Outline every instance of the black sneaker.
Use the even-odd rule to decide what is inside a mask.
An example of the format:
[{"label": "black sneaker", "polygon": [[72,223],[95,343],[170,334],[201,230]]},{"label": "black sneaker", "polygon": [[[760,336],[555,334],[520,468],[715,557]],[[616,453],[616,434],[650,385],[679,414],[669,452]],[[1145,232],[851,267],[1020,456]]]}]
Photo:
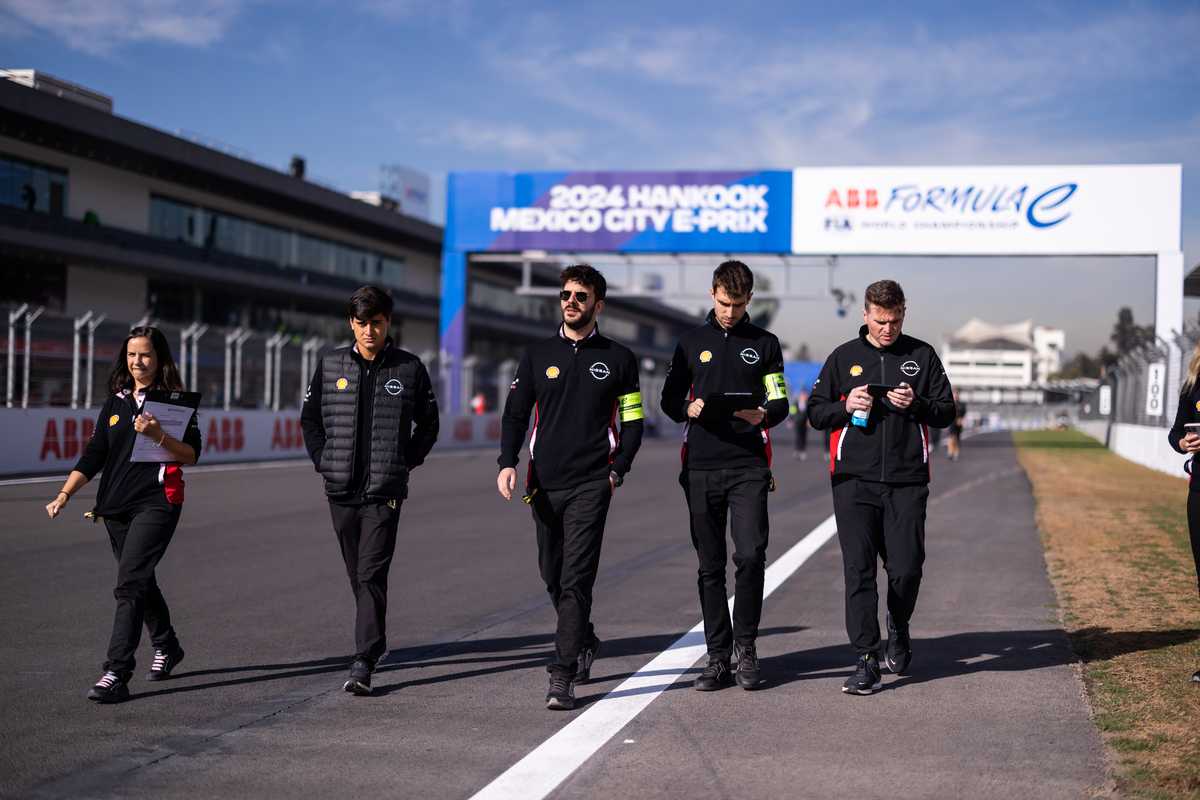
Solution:
[{"label": "black sneaker", "polygon": [[753,643],[745,646],[735,643],[733,658],[733,671],[736,682],[744,689],[751,690],[760,686],[763,682],[756,653],[756,648]]},{"label": "black sneaker", "polygon": [[106,671],[97,682],[89,691],[87,695],[87,699],[103,704],[107,704],[123,702],[129,698],[129,692],[126,680],[113,671]]},{"label": "black sneaker", "polygon": [[183,649],[177,645],[174,650],[168,650],[156,648],[150,670],[146,676],[148,681],[160,681],[169,678],[172,671],[183,659],[185,654]]},{"label": "black sneaker", "polygon": [[360,696],[368,696],[372,694],[371,681],[371,675],[374,670],[374,664],[364,658],[357,658],[353,663],[350,669],[349,679],[343,685],[344,691]]},{"label": "black sneaker", "polygon": [[842,688],[843,693],[863,695],[869,695],[882,688],[881,673],[877,658],[873,653],[859,656],[855,673],[846,680]]},{"label": "black sneaker", "polygon": [[601,643],[597,636],[593,635],[590,642],[582,648],[578,656],[577,661],[577,667],[574,679],[575,684],[586,683],[590,678],[590,671],[593,663],[599,651]]},{"label": "black sneaker", "polygon": [[889,635],[885,655],[885,661],[891,673],[899,675],[906,671],[911,663],[912,653],[908,625],[896,626],[889,612],[887,616],[887,627]]},{"label": "black sneaker", "polygon": [[708,663],[701,675],[697,677],[693,684],[693,688],[699,691],[715,691],[734,684],[734,679],[730,669],[729,662],[714,656],[710,656]]},{"label": "black sneaker", "polygon": [[573,710],[575,705],[574,681],[565,675],[551,673],[549,680],[549,686],[546,698],[546,708],[553,710]]},{"label": "black sneaker", "polygon": [[1200,669],[1191,675],[1191,682],[1196,684],[1200,684]]}]

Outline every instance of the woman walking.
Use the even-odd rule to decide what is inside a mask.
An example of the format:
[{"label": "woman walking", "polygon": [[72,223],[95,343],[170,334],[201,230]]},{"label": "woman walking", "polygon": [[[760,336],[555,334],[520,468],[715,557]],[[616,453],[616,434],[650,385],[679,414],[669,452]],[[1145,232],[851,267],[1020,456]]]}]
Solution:
[{"label": "woman walking", "polygon": [[[1190,423],[1200,423],[1200,342],[1193,351],[1179,401],[1176,417],[1168,436],[1170,444],[1176,451],[1193,456],[1184,468],[1191,474],[1187,504],[1187,516],[1191,547],[1200,586],[1200,484],[1196,476],[1197,461],[1194,455],[1200,451],[1200,427],[1185,427]],[[1191,676],[1192,682],[1200,684],[1200,669]]]},{"label": "woman walking", "polygon": [[[102,474],[92,518],[103,519],[118,566],[115,618],[103,674],[86,695],[98,703],[117,703],[129,698],[128,682],[135,668],[135,654],[145,624],[155,651],[147,680],[164,680],[185,655],[171,623],[169,610],[155,578],[155,568],[163,556],[180,518],[184,491],[181,466],[196,463],[202,443],[194,412],[181,442],[168,435],[152,415],[141,410],[148,390],[155,389],[183,391],[183,384],[164,335],[155,327],[132,328],[115,358],[109,382],[110,395],[101,410],[93,434],[81,458],[52,502],[45,507],[49,516],[55,519],[75,494],[98,473]],[[172,459],[166,463],[132,462],[131,455],[137,436],[146,437],[169,453]]]}]

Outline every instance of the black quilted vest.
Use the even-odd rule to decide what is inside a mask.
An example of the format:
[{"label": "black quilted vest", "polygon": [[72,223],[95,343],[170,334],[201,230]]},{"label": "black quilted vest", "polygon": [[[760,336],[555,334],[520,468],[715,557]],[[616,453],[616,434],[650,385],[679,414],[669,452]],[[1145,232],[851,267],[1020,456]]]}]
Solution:
[{"label": "black quilted vest", "polygon": [[[377,367],[372,415],[371,444],[365,493],[371,499],[404,499],[407,494],[408,469],[404,455],[411,434],[413,408],[420,363],[415,355],[390,345],[376,357],[383,360]],[[334,349],[322,358],[321,408],[326,439],[319,466],[328,495],[340,495],[352,490],[350,486],[355,455],[360,365],[353,355],[350,346]]]}]

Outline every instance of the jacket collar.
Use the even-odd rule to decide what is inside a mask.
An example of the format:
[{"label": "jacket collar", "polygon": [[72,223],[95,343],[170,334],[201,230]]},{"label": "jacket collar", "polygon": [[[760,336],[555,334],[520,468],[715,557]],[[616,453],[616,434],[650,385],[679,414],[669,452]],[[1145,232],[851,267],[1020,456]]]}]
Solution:
[{"label": "jacket collar", "polygon": [[905,337],[903,333],[890,345],[882,347],[878,347],[869,340],[867,336],[868,332],[868,325],[862,324],[859,330],[859,339],[864,345],[873,349],[885,352],[893,352]]},{"label": "jacket collar", "polygon": [[372,362],[367,362],[359,352],[357,348],[357,343],[351,345],[351,355],[361,364],[376,363],[380,363],[383,358],[389,354],[393,347],[393,340],[389,335],[385,340],[384,346],[376,356]]},{"label": "jacket collar", "polygon": [[564,334],[565,323],[560,323],[556,333],[557,338],[569,344],[580,346],[584,346],[592,343],[600,335],[598,323],[593,326],[592,331],[584,339],[577,341],[569,338]]},{"label": "jacket collar", "polygon": [[[706,324],[721,332],[725,332],[725,330],[716,319],[715,310],[710,309],[705,319]],[[738,331],[750,324],[750,313],[747,311],[739,321],[728,332]]]}]

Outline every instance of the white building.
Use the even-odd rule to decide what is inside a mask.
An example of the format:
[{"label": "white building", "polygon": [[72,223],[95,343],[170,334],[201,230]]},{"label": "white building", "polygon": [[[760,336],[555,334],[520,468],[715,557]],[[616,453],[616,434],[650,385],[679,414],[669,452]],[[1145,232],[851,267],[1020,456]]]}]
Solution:
[{"label": "white building", "polygon": [[1003,325],[990,324],[974,317],[954,333],[947,335],[943,345],[942,359],[952,384],[961,389],[984,388],[1027,387],[1044,382],[1061,367],[1061,356],[1065,343],[1065,333],[1060,329],[1034,325],[1032,320]]}]

